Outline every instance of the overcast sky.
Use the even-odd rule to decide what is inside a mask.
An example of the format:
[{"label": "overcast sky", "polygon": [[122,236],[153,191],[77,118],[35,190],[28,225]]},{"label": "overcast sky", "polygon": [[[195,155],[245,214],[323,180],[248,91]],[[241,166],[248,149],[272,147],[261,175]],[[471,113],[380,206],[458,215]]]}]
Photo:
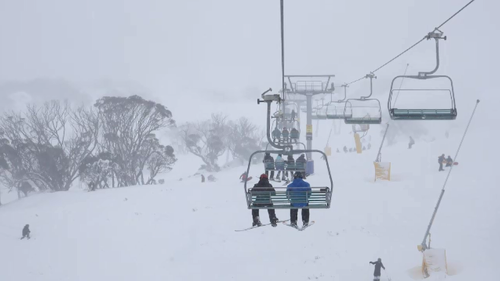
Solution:
[{"label": "overcast sky", "polygon": [[[280,31],[279,0],[236,1],[232,0],[196,0],[182,1],[160,0],[38,0],[0,0],[0,81],[33,79],[43,77],[63,78],[81,84],[90,83],[102,79],[133,81],[151,90],[154,95],[166,98],[199,96],[256,99],[259,93],[270,87],[278,91],[280,86]],[[414,43],[470,0],[285,0],[285,39],[286,73],[291,74],[335,74],[337,84],[351,81],[373,70],[404,49]],[[449,74],[455,81],[458,95],[469,98],[484,94],[496,86],[499,58],[500,3],[495,0],[477,0],[472,5],[442,28],[449,39],[443,43],[443,64],[440,72]],[[375,88],[385,96],[392,77],[403,73],[406,63],[411,63],[410,71],[417,72],[420,65],[426,70],[434,66],[434,44],[427,41],[376,74],[379,78]],[[367,87],[367,82],[358,86]]]}]

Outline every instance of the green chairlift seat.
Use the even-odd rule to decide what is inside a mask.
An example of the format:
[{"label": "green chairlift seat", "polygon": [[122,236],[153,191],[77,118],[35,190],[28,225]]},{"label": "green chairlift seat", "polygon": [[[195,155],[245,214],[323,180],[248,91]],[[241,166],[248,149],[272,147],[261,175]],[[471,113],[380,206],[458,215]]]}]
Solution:
[{"label": "green chairlift seat", "polygon": [[[280,209],[292,209],[291,202],[296,203],[308,203],[308,205],[302,208],[326,209],[330,208],[332,196],[333,182],[327,157],[323,151],[317,150],[292,150],[288,151],[280,150],[263,150],[257,151],[251,154],[246,174],[250,174],[250,170],[252,162],[256,154],[282,154],[286,161],[286,155],[297,155],[304,154],[313,153],[318,153],[322,155],[321,160],[325,161],[328,174],[328,184],[323,186],[311,186],[311,192],[299,192],[295,191],[291,193],[287,192],[285,187],[274,187],[275,192],[267,191],[253,191],[253,187],[247,187],[248,181],[244,181],[244,190],[248,209],[267,209],[271,208]],[[285,166],[285,170],[301,171],[304,172],[306,167],[302,163],[296,164]],[[264,168],[268,171],[278,171],[272,163],[264,163]]]},{"label": "green chairlift seat", "polygon": [[253,191],[251,187],[246,194],[247,196],[247,202],[249,202],[249,209],[267,209],[271,208],[278,209],[288,209],[292,208],[291,203],[306,203],[309,205],[303,208],[314,209],[321,209],[330,208],[331,200],[331,191],[329,187],[311,187],[311,192],[287,192],[285,187],[275,187],[275,192],[269,191]]},{"label": "green chairlift seat", "polygon": [[457,112],[456,109],[402,109],[394,108],[390,110],[391,119],[396,120],[455,120],[457,116]]}]

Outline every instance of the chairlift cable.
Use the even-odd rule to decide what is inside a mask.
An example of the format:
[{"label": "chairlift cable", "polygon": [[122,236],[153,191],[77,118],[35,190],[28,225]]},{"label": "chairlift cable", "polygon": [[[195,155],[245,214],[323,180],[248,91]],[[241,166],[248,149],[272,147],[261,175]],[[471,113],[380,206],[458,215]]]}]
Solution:
[{"label": "chairlift cable", "polygon": [[285,98],[285,69],[284,50],[284,0],[281,0],[280,2],[281,22],[281,55],[282,79],[282,96],[284,100]]},{"label": "chairlift cable", "polygon": [[[405,50],[381,66],[370,72],[374,73],[391,63],[395,60],[415,47],[423,41],[429,38],[427,33],[424,37],[410,47]],[[434,29],[434,31],[438,30],[451,20],[453,18],[475,1],[476,0],[471,0],[471,1],[454,14],[440,25]],[[366,78],[366,75],[349,83],[346,85],[350,85],[352,84],[360,81],[365,78]]]},{"label": "chairlift cable", "polygon": [[466,8],[476,0],[471,0],[471,1],[458,11],[448,19],[435,29],[435,30],[439,29],[443,26],[449,21],[452,19]]}]

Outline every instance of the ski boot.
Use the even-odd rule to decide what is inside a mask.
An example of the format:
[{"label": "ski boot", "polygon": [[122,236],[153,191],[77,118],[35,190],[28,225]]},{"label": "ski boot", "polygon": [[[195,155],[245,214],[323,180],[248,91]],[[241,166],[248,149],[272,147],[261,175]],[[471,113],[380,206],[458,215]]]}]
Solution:
[{"label": "ski boot", "polygon": [[272,227],[277,227],[277,222],[280,220],[276,217],[271,219],[271,223]]},{"label": "ski boot", "polygon": [[259,217],[255,217],[252,224],[252,227],[259,226],[263,225],[262,224],[260,221],[260,218]]},{"label": "ski boot", "polygon": [[295,228],[298,228],[297,222],[296,221],[292,221],[290,225]]},{"label": "ski boot", "polygon": [[303,221],[303,228],[308,226],[308,222],[307,221]]}]

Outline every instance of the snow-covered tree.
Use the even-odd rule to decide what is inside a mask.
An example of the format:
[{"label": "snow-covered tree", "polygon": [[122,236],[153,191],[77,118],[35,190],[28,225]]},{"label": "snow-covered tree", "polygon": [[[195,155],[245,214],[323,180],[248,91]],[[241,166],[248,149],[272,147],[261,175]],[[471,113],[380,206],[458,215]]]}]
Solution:
[{"label": "snow-covered tree", "polygon": [[218,158],[226,151],[227,145],[227,137],[229,132],[225,115],[219,114],[212,114],[211,119],[202,122],[194,123],[187,123],[180,127],[180,132],[183,139],[188,150],[195,155],[201,158],[205,164],[205,168],[209,171],[219,171]]},{"label": "snow-covered tree", "polygon": [[144,184],[143,172],[153,151],[161,150],[160,145],[154,134],[161,129],[173,126],[175,126],[175,122],[172,118],[172,114],[164,105],[146,100],[136,95],[128,97],[104,97],[98,100],[95,104],[99,114],[103,129],[101,143],[101,150],[109,153],[113,156],[114,162],[119,168],[114,171],[119,186],[126,186],[140,184]]}]

